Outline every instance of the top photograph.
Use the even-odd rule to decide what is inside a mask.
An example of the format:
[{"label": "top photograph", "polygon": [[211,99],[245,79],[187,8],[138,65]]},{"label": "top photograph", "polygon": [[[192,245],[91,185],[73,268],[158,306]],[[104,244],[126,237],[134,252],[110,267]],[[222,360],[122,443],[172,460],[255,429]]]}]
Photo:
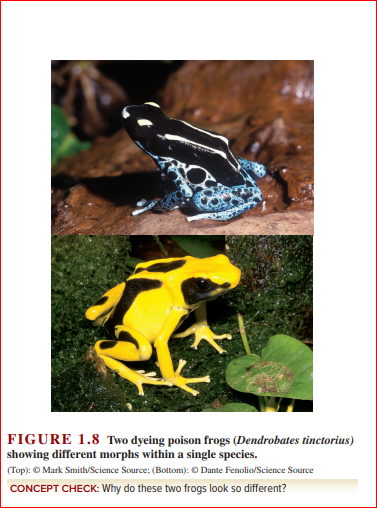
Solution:
[{"label": "top photograph", "polygon": [[62,61],[51,61],[51,99],[52,235],[120,235],[175,234],[194,235],[209,234],[314,235],[314,61],[240,61],[108,60]]}]

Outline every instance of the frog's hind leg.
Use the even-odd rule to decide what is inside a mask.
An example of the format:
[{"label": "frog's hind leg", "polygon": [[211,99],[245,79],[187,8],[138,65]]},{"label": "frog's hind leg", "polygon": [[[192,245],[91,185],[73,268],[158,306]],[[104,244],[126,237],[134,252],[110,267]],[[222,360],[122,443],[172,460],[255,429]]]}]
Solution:
[{"label": "frog's hind leg", "polygon": [[196,350],[198,345],[202,340],[206,340],[210,344],[222,355],[226,355],[226,351],[219,347],[215,340],[225,339],[231,340],[232,336],[230,334],[216,335],[208,328],[206,306],[204,302],[199,308],[194,311],[195,314],[196,322],[184,332],[172,335],[172,338],[183,338],[195,333],[195,340],[191,347]]},{"label": "frog's hind leg", "polygon": [[109,368],[117,372],[118,375],[130,381],[137,386],[140,395],[144,395],[142,384],[165,385],[172,386],[171,382],[165,381],[160,378],[154,378],[155,372],[146,373],[143,371],[134,371],[122,363],[122,361],[141,361],[148,360],[152,353],[152,347],[149,342],[141,333],[121,325],[116,327],[115,333],[117,340],[104,340],[98,341],[95,345],[95,350]]},{"label": "frog's hind leg", "polygon": [[263,177],[266,173],[266,168],[261,164],[254,162],[241,158],[237,158],[239,163],[240,163],[241,167],[249,173],[251,173],[251,177],[252,177],[254,181],[256,181]]},{"label": "frog's hind leg", "polygon": [[225,187],[221,187],[217,189],[208,189],[201,191],[195,195],[190,201],[198,210],[208,212],[186,218],[190,221],[205,219],[220,220],[226,221],[239,215],[260,203],[262,196],[260,189],[254,184],[251,187],[241,186],[231,188]]},{"label": "frog's hind leg", "polygon": [[113,370],[119,375],[124,378],[128,380],[137,386],[140,397],[144,395],[143,384],[166,385],[173,386],[173,383],[168,382],[158,378],[152,378],[157,374],[154,372],[148,373],[148,374],[143,371],[134,371],[126,366],[121,361],[111,358],[98,354],[104,361],[107,367]]},{"label": "frog's hind leg", "polygon": [[237,206],[228,210],[218,212],[210,213],[206,213],[193,216],[187,218],[188,221],[192,221],[204,219],[209,219],[223,221],[229,220],[243,213],[251,208],[255,206],[255,204],[249,203],[245,203],[245,204]]},{"label": "frog's hind leg", "polygon": [[168,346],[169,339],[176,328],[183,314],[181,310],[176,309],[172,309],[168,316],[160,333],[154,343],[157,352],[158,364],[164,379],[170,382],[195,396],[200,393],[188,386],[189,383],[210,382],[209,376],[205,376],[200,378],[185,378],[180,375],[182,369],[187,362],[184,360],[179,360],[178,368],[174,371],[173,365]]},{"label": "frog's hind leg", "polygon": [[124,282],[119,285],[111,289],[107,292],[92,306],[86,311],[85,315],[88,320],[91,321],[94,326],[100,325],[107,321],[109,317],[112,310],[120,299],[124,291],[126,283]]}]

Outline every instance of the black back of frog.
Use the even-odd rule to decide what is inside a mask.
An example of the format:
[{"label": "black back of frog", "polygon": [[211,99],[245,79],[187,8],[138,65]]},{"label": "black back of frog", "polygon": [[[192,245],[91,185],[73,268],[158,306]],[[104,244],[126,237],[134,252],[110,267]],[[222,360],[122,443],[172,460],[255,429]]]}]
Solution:
[{"label": "black back of frog", "polygon": [[[220,135],[206,130],[197,128],[183,121],[168,118],[161,110],[158,105],[146,103],[140,106],[129,106],[123,109],[122,120],[123,126],[133,141],[154,159],[166,158],[195,167],[192,171],[200,172],[200,167],[207,168],[218,183],[226,186],[244,185],[244,179],[240,173],[240,165],[228,146],[228,140]],[[201,175],[194,174],[196,181],[201,181]]]}]

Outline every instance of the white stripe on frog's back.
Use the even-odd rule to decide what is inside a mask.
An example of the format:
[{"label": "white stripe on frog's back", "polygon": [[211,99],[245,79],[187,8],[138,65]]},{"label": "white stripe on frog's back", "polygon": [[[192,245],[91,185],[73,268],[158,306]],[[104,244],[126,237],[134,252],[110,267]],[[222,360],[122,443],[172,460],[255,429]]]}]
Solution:
[{"label": "white stripe on frog's back", "polygon": [[165,134],[165,138],[169,140],[175,140],[189,143],[198,146],[205,148],[215,153],[217,153],[223,157],[223,158],[227,159],[226,154],[223,152],[212,148],[205,145],[200,144],[186,138],[184,138],[180,136]]},{"label": "white stripe on frog's back", "polygon": [[226,144],[226,148],[228,149],[228,152],[232,159],[234,164],[229,160],[227,154],[225,153],[205,145],[200,144],[187,138],[184,138],[179,136],[175,136],[167,134],[165,136],[166,139],[182,141],[202,147],[219,154],[223,157],[228,160],[228,161],[238,172],[240,168],[240,165],[238,161],[234,156],[229,147],[229,140],[225,137],[221,135],[204,130],[194,126],[182,120],[174,120],[180,122],[195,130],[204,134],[205,135],[220,139],[222,141]]},{"label": "white stripe on frog's back", "polygon": [[190,127],[210,136],[218,138],[222,140],[228,145],[229,145],[229,142],[227,138],[218,134],[213,133],[196,127],[182,120],[180,120],[181,122]]}]

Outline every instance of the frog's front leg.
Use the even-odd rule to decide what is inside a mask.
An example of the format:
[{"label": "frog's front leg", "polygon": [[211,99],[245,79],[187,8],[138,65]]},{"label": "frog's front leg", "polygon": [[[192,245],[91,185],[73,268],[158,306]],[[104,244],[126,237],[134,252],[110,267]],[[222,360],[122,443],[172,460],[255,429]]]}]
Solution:
[{"label": "frog's front leg", "polygon": [[216,335],[212,332],[208,326],[207,319],[206,305],[204,302],[199,308],[194,311],[196,320],[195,324],[190,327],[184,332],[172,335],[173,338],[183,338],[195,333],[195,340],[191,347],[196,350],[199,343],[203,339],[210,343],[220,354],[225,355],[226,351],[219,347],[215,340],[223,339],[225,338],[231,341],[232,337],[230,334]]},{"label": "frog's front leg", "polygon": [[185,378],[180,375],[181,370],[186,363],[184,360],[179,360],[178,370],[174,371],[173,365],[169,349],[168,348],[168,341],[173,332],[176,328],[182,316],[183,316],[188,312],[184,309],[172,308],[159,335],[156,339],[154,343],[157,353],[158,361],[158,365],[161,371],[163,377],[166,381],[170,382],[186,391],[192,393],[195,397],[199,392],[187,386],[190,383],[205,382],[209,383],[211,379],[207,376],[200,378]]},{"label": "frog's front leg", "polygon": [[[173,180],[175,184],[179,189],[167,195],[158,202],[154,208],[156,211],[163,212],[169,211],[174,209],[178,207],[184,201],[189,199],[193,196],[193,192],[188,185],[176,166],[171,163],[165,170],[169,178]],[[164,168],[166,166],[161,166]]]},{"label": "frog's front leg", "polygon": [[148,210],[152,208],[156,211],[161,212],[165,212],[170,211],[179,207],[179,205],[182,201],[182,192],[178,191],[174,191],[158,201],[155,200],[151,202],[145,207],[141,209],[133,211],[131,215],[136,215]]},{"label": "frog's front leg", "polygon": [[262,199],[262,195],[260,190],[255,183],[250,181],[247,186],[225,187],[225,186],[203,190],[194,195],[190,202],[199,210],[209,212],[186,218],[189,221],[204,219],[221,220],[228,220],[239,215],[260,203]]},{"label": "frog's front leg", "polygon": [[149,359],[152,353],[152,348],[150,343],[141,333],[122,325],[115,326],[115,335],[118,340],[104,340],[98,341],[95,345],[95,349],[100,358],[102,358],[107,366],[111,369],[117,372],[118,375],[130,381],[137,386],[140,395],[144,395],[142,384],[167,385],[172,386],[172,382],[152,377],[156,376],[155,371],[147,374],[143,371],[134,371],[126,366],[119,360],[126,361],[144,361]]},{"label": "frog's front leg", "polygon": [[[146,211],[154,207],[158,202],[159,201],[153,200],[147,206],[143,208],[138,210],[134,210],[132,213],[132,215],[136,215]],[[146,202],[147,201],[143,200],[137,204],[139,205],[137,206],[143,206],[138,204],[141,203],[145,204]]]},{"label": "frog's front leg", "polygon": [[256,181],[263,177],[266,173],[266,168],[261,164],[254,162],[241,158],[237,158],[242,168],[248,172],[252,172],[252,178]]},{"label": "frog's front leg", "polygon": [[193,192],[175,166],[171,165],[167,170],[167,174],[174,182],[177,186],[178,190],[170,193],[163,198],[159,201],[154,200],[145,207],[139,210],[135,210],[131,215],[136,215],[145,211],[152,208],[156,211],[161,212],[166,212],[178,208],[181,203],[186,200],[192,197]]}]

